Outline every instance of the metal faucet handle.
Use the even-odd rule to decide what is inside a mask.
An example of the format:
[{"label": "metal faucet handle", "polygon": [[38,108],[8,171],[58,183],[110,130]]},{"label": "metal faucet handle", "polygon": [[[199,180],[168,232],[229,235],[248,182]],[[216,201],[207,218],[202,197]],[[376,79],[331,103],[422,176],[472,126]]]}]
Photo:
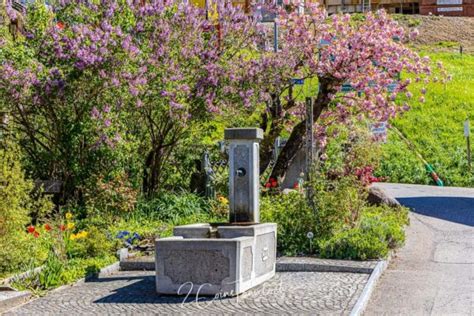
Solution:
[{"label": "metal faucet handle", "polygon": [[246,171],[245,168],[241,168],[237,169],[235,173],[236,173],[236,176],[241,177],[245,176],[246,175]]}]

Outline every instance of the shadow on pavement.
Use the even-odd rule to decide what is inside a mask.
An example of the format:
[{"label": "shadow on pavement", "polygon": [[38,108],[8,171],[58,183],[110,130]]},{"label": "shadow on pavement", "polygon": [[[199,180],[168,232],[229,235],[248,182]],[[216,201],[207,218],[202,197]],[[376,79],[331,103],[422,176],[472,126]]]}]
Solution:
[{"label": "shadow on pavement", "polygon": [[96,275],[94,275],[86,277],[85,282],[88,283],[93,283],[112,282],[126,280],[130,281],[135,280],[141,280],[146,278],[149,276],[112,276],[100,277]]},{"label": "shadow on pavement", "polygon": [[[183,296],[174,296],[160,295],[156,294],[155,275],[145,276],[129,278],[110,278],[98,279],[94,282],[107,282],[111,280],[123,279],[138,280],[136,279],[142,279],[138,281],[128,285],[111,290],[111,294],[94,301],[94,303],[101,304],[107,303],[120,304],[171,304],[169,305],[183,304],[183,307],[190,303],[196,303],[196,295],[190,295],[186,297],[187,292],[190,288],[183,288]],[[212,297],[198,296],[199,303],[206,304],[211,303],[216,298]]]},{"label": "shadow on pavement", "polygon": [[474,227],[474,195],[472,198],[468,197],[454,197],[450,196],[446,197],[441,197],[438,196],[434,197],[422,197],[396,198],[401,204],[410,208],[415,213],[448,221]]}]

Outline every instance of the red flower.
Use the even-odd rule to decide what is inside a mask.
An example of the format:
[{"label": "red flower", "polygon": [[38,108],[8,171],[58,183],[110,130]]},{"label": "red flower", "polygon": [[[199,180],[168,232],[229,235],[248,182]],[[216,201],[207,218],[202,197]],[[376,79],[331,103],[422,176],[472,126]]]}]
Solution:
[{"label": "red flower", "polygon": [[38,238],[40,234],[36,231],[34,231],[33,236],[36,238]]},{"label": "red flower", "polygon": [[57,22],[56,26],[57,28],[62,30],[63,28],[64,30],[65,24],[63,22],[59,21],[60,22]]},{"label": "red flower", "polygon": [[271,183],[269,182],[268,181],[265,185],[266,188],[270,188],[271,187]]},{"label": "red flower", "polygon": [[299,186],[298,182],[295,182],[293,186],[293,189],[298,189],[299,187]]},{"label": "red flower", "polygon": [[65,231],[66,230],[66,226],[62,224],[59,226],[60,230],[61,231]]},{"label": "red flower", "polygon": [[29,233],[34,233],[35,231],[35,227],[32,225],[30,225],[27,229]]},{"label": "red flower", "polygon": [[275,188],[278,186],[278,183],[276,182],[272,182],[271,185],[274,189]]},{"label": "red flower", "polygon": [[51,231],[52,229],[50,225],[49,224],[45,224],[44,227],[45,230],[47,231]]}]

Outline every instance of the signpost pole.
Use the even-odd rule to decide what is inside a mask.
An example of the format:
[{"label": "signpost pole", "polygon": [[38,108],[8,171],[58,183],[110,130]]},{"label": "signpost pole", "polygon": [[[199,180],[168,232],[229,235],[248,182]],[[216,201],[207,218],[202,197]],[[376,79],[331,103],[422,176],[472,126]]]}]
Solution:
[{"label": "signpost pole", "polygon": [[274,21],[274,52],[278,52],[278,25],[276,21]]},{"label": "signpost pole", "polygon": [[464,136],[466,137],[467,151],[467,158],[469,171],[473,170],[472,169],[471,161],[471,157],[470,138],[470,126],[468,118],[464,123]]},{"label": "signpost pole", "polygon": [[313,98],[307,96],[306,101],[306,166],[305,171],[307,180],[310,180],[310,173],[311,169],[314,159],[314,132],[313,127],[314,123],[313,118]]},{"label": "signpost pole", "polygon": [[[314,193],[311,181],[311,173],[314,166],[315,157],[314,130],[314,120],[313,115],[314,99],[311,97],[307,97],[306,100],[306,146],[305,159],[306,157],[305,166],[305,179],[310,183],[306,187],[306,197],[311,207],[315,213],[317,212],[316,208],[313,202]],[[301,191],[304,188],[300,188]]]}]

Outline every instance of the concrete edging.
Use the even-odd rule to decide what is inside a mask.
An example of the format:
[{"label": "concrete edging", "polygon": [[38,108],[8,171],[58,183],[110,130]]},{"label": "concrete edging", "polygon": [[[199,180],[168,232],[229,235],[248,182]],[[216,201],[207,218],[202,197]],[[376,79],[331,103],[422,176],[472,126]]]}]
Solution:
[{"label": "concrete edging", "polygon": [[99,271],[96,275],[92,275],[81,278],[74,282],[74,283],[63,285],[50,291],[50,293],[57,292],[67,288],[72,287],[76,285],[81,284],[88,281],[88,280],[92,280],[99,277],[104,275],[108,275],[112,273],[120,271],[120,263],[121,262],[117,261],[113,263],[99,270]]},{"label": "concrete edging", "polygon": [[350,316],[357,316],[362,315],[366,308],[372,294],[381,276],[388,266],[391,259],[391,255],[390,254],[386,260],[379,261],[373,270],[362,292],[351,311]]},{"label": "concrete edging", "polygon": [[[97,276],[88,276],[80,279],[71,284],[63,285],[57,288],[50,290],[49,293],[54,293],[83,283],[90,279],[93,279],[99,276],[103,275],[107,275],[116,272],[120,271],[120,263],[121,262],[117,261],[99,270]],[[0,312],[0,315],[5,312],[12,310],[20,306],[35,300],[39,298],[40,297],[36,297],[31,299],[27,299],[14,306],[9,306],[9,308]],[[31,298],[31,294],[30,297]]]},{"label": "concrete edging", "polygon": [[276,272],[328,272],[351,273],[371,274],[374,268],[366,267],[355,267],[347,265],[348,266],[326,264],[310,263],[293,263],[277,262],[276,267]]},{"label": "concrete edging", "polygon": [[13,282],[27,278],[32,275],[37,273],[41,272],[44,267],[45,266],[39,266],[41,267],[34,268],[30,270],[14,275],[11,276],[4,279],[0,280],[0,285],[7,285],[12,283]]},{"label": "concrete edging", "polygon": [[31,298],[32,294],[30,291],[4,291],[8,293],[4,293],[0,292],[0,315],[7,311],[25,303],[26,302]]}]

